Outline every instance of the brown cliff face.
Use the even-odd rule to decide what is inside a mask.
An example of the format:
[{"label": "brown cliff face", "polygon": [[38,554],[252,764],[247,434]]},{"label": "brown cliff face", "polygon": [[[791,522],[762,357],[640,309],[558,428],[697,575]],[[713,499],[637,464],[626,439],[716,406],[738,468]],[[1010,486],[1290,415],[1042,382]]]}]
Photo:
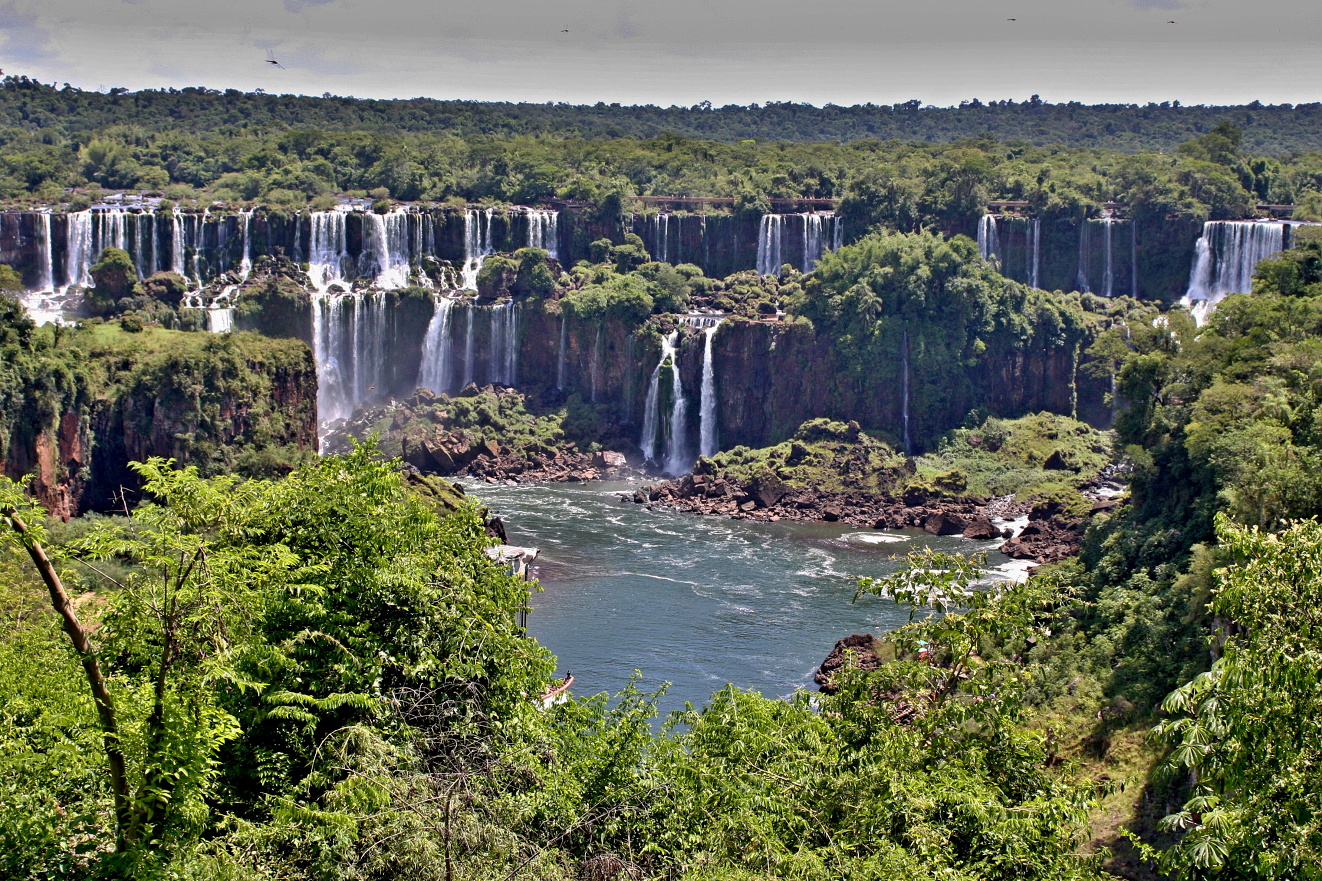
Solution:
[{"label": "brown cliff face", "polygon": [[231,471],[243,456],[281,448],[315,449],[317,443],[316,374],[311,352],[299,341],[266,339],[243,334],[232,337],[153,331],[145,334],[114,337],[107,349],[103,333],[93,341],[75,331],[69,351],[88,346],[85,357],[96,369],[73,373],[76,390],[54,406],[33,401],[0,442],[5,451],[4,474],[14,479],[32,475],[31,491],[54,515],[66,519],[89,510],[118,510],[124,490],[133,491],[139,483],[128,463],[154,457],[174,458],[179,465],[197,465],[204,475]]}]

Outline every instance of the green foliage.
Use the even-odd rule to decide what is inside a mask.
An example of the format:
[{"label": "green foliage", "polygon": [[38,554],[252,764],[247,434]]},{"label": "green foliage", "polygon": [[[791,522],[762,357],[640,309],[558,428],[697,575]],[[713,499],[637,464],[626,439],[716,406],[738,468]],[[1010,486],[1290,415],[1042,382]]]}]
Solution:
[{"label": "green foliage", "polygon": [[1169,770],[1193,776],[1194,788],[1183,808],[1165,821],[1184,836],[1162,858],[1162,867],[1178,878],[1209,877],[1230,868],[1247,877],[1272,878],[1309,877],[1322,860],[1322,798],[1315,750],[1322,714],[1317,685],[1322,668],[1317,611],[1322,602],[1322,527],[1315,521],[1296,522],[1277,535],[1232,524],[1225,516],[1218,520],[1218,536],[1229,563],[1216,571],[1212,611],[1223,622],[1221,655],[1209,670],[1172,692],[1162,706],[1171,717],[1152,732],[1170,746]]},{"label": "green foliage", "polygon": [[1093,478],[1112,458],[1110,438],[1104,433],[1069,417],[1046,413],[1039,413],[1012,420],[989,418],[976,427],[955,429],[941,440],[936,451],[918,458],[918,472],[921,477],[935,479],[940,473],[955,470],[966,476],[968,493],[980,496],[1016,495],[1022,500],[1053,490],[1080,486]]}]

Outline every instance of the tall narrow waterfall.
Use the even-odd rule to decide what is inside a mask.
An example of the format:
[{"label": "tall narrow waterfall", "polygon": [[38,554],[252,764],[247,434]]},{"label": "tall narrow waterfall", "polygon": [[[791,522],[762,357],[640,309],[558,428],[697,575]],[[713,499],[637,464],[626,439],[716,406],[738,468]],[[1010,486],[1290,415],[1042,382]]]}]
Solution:
[{"label": "tall narrow waterfall", "polygon": [[903,441],[906,454],[912,455],[912,448],[910,430],[910,375],[909,342],[907,328],[903,331],[902,340],[902,413]]},{"label": "tall narrow waterfall", "polygon": [[309,216],[310,233],[308,260],[310,277],[314,285],[323,291],[334,283],[344,283],[344,270],[350,261],[347,242],[346,216],[344,210],[314,211]]},{"label": "tall narrow waterfall", "polygon": [[51,222],[51,213],[42,211],[37,217],[38,233],[38,266],[37,291],[48,292],[54,290],[54,273]]},{"label": "tall narrow waterfall", "polygon": [[171,217],[171,255],[170,270],[181,276],[185,276],[186,235],[184,224],[184,216],[181,210],[177,207],[172,210]]},{"label": "tall narrow waterfall", "polygon": [[567,344],[567,318],[562,311],[560,321],[559,343],[557,359],[557,390],[563,390],[565,386],[566,376]]},{"label": "tall narrow waterfall", "polygon": [[821,259],[826,250],[838,248],[836,242],[839,235],[840,220],[833,212],[810,212],[802,215],[804,227],[803,234],[803,251],[804,255],[802,268],[804,272],[811,271]]},{"label": "tall narrow waterfall", "polygon": [[597,327],[590,364],[590,399],[593,404],[598,402],[598,393],[601,382],[603,347],[602,325],[599,323]]},{"label": "tall narrow waterfall", "polygon": [[1203,233],[1197,242],[1189,287],[1182,303],[1190,308],[1198,322],[1202,323],[1221,300],[1230,293],[1250,293],[1254,271],[1259,261],[1286,248],[1286,224],[1277,222],[1241,221],[1209,221],[1204,224]]},{"label": "tall narrow waterfall", "polygon": [[1136,299],[1139,293],[1138,288],[1137,253],[1137,222],[1134,220],[1130,220],[1130,264],[1131,268],[1130,281],[1130,295]]},{"label": "tall narrow waterfall", "polygon": [[[680,331],[676,330],[663,340],[660,359],[652,372],[645,401],[643,430],[639,445],[647,462],[658,464],[658,444],[662,427],[660,412],[660,379],[663,368],[670,367],[672,375],[672,388],[675,393],[675,408],[682,408],[682,384],[679,376],[678,353]],[[671,435],[669,439],[670,454],[666,461],[666,468],[670,469],[670,463],[675,457],[675,412],[672,408]],[[679,415],[683,416],[683,409],[678,409]]]},{"label": "tall narrow waterfall", "polygon": [[558,244],[559,239],[558,226],[559,212],[554,210],[534,209],[529,209],[527,213],[528,225],[528,246],[545,250],[552,259],[559,259]]},{"label": "tall narrow waterfall", "polygon": [[514,300],[506,300],[491,309],[491,373],[493,381],[508,386],[515,386],[517,382],[518,350],[517,309]]},{"label": "tall narrow waterfall", "polygon": [[93,245],[92,212],[88,210],[66,214],[67,230],[65,287],[73,285],[88,286],[92,283],[89,272],[93,259]]},{"label": "tall narrow waterfall", "polygon": [[779,275],[782,264],[782,235],[785,216],[776,214],[766,214],[760,219],[756,271],[761,275]]},{"label": "tall narrow waterfall", "polygon": [[464,243],[465,259],[462,274],[464,289],[477,290],[477,278],[484,259],[494,251],[491,239],[491,231],[494,209],[477,210],[468,208],[465,213]]},{"label": "tall narrow waterfall", "polygon": [[1114,221],[1110,216],[1102,219],[1104,236],[1103,283],[1103,294],[1108,298],[1113,296],[1113,283],[1114,279],[1113,260],[1113,237],[1112,233]]},{"label": "tall narrow waterfall", "polygon": [[1079,224],[1078,265],[1076,280],[1076,287],[1079,292],[1091,292],[1089,277],[1088,264],[1091,251],[1091,228],[1087,218],[1081,218]]},{"label": "tall narrow waterfall", "polygon": [[465,350],[464,359],[464,377],[462,385],[466,386],[475,380],[475,367],[474,363],[475,353],[475,337],[474,316],[475,310],[470,305],[466,310]]},{"label": "tall narrow waterfall", "polygon": [[699,452],[702,457],[712,457],[719,451],[718,428],[718,401],[715,380],[715,372],[713,356],[713,339],[721,322],[719,320],[704,329],[704,348],[702,370],[700,409]]},{"label": "tall narrow waterfall", "polygon": [[977,243],[981,257],[985,260],[989,260],[999,255],[1000,249],[996,217],[991,214],[985,214],[980,218],[977,233]]},{"label": "tall narrow waterfall", "polygon": [[250,276],[252,268],[251,247],[251,224],[253,208],[246,211],[241,211],[238,216],[243,248],[239,270],[241,277],[245,280]]},{"label": "tall narrow waterfall", "polygon": [[1034,217],[1031,221],[1029,232],[1030,241],[1029,245],[1030,257],[1028,280],[1029,285],[1034,288],[1039,288],[1040,246],[1040,239],[1041,235],[1040,218]]},{"label": "tall narrow waterfall", "polygon": [[374,278],[378,286],[387,289],[405,288],[409,283],[410,255],[409,213],[401,209],[394,209],[385,215],[370,211],[364,215],[364,244],[360,262],[360,275]]},{"label": "tall narrow waterfall", "polygon": [[421,366],[417,384],[438,393],[451,392],[451,318],[455,300],[448,297],[438,296],[435,302],[434,312],[427,330],[423,345]]}]

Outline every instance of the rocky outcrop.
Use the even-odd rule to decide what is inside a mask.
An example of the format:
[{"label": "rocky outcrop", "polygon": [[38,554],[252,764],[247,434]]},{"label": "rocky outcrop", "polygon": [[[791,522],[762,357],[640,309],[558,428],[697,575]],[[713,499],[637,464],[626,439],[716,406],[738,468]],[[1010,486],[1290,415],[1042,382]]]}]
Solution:
[{"label": "rocky outcrop", "polygon": [[354,440],[361,442],[373,437],[386,455],[398,456],[420,474],[446,476],[463,475],[491,482],[557,482],[623,478],[635,474],[624,454],[609,450],[582,451],[575,442],[564,437],[558,412],[536,415],[526,409],[526,397],[514,389],[495,385],[480,387],[471,384],[456,396],[437,395],[420,388],[409,399],[358,411],[349,420],[335,425],[326,440],[326,452],[345,452]]},{"label": "rocky outcrop", "polygon": [[833,694],[839,690],[834,680],[837,673],[847,668],[869,671],[878,669],[881,665],[876,646],[876,639],[871,633],[866,634],[855,634],[838,641],[814,674],[813,679],[823,693]]},{"label": "rocky outcrop", "polygon": [[1001,546],[1000,551],[1011,558],[1046,563],[1056,562],[1078,554],[1087,521],[1034,510],[1027,525],[1019,534]]}]

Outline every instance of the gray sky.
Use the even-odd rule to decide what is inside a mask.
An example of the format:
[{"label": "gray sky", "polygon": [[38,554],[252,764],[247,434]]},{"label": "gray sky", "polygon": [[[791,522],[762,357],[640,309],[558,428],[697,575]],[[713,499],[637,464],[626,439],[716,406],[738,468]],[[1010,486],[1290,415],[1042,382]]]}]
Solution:
[{"label": "gray sky", "polygon": [[[693,104],[706,99],[718,104],[792,100],[817,104],[893,103],[913,98],[938,105],[1040,94],[1046,101],[1131,102],[1179,100],[1185,103],[1308,102],[1322,100],[1322,8],[1317,0],[915,0],[899,3],[872,0],[619,0],[473,0],[465,3],[404,0],[0,0],[0,68],[86,89],[201,86],[381,98],[418,96],[488,100]],[[283,71],[265,63],[268,48],[285,65]]]}]

